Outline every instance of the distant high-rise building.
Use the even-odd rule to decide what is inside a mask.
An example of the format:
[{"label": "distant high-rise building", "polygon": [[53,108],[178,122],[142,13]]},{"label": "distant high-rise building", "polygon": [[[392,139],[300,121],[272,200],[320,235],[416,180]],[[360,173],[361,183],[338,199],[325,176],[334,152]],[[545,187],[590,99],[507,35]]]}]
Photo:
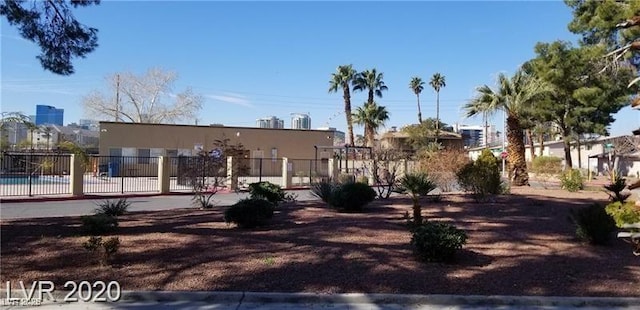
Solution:
[{"label": "distant high-rise building", "polygon": [[49,124],[63,126],[63,118],[64,110],[56,108],[52,106],[44,105],[36,105],[36,109],[35,124],[40,125]]},{"label": "distant high-rise building", "polygon": [[309,115],[307,114],[302,114],[296,113],[292,115],[291,122],[291,128],[294,129],[307,129],[307,130],[311,129],[311,120]]},{"label": "distant high-rise building", "polygon": [[466,147],[477,147],[496,144],[498,141],[492,124],[486,127],[478,125],[462,125],[456,124],[455,128],[454,128],[457,133],[461,134],[463,141],[463,145]]},{"label": "distant high-rise building", "polygon": [[284,128],[284,121],[274,116],[270,116],[264,118],[258,119],[256,123],[257,127],[262,128],[273,128],[275,129],[280,128]]},{"label": "distant high-rise building", "polygon": [[80,119],[79,122],[79,126],[83,129],[91,130],[94,131],[98,131],[99,129],[99,121],[95,120],[87,119]]}]

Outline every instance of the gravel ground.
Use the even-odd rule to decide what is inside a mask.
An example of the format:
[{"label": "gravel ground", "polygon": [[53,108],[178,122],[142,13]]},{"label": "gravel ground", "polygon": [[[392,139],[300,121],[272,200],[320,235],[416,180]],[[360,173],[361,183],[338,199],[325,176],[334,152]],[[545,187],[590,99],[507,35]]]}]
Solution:
[{"label": "gravel ground", "polygon": [[424,263],[416,260],[409,242],[411,237],[405,225],[405,213],[410,211],[410,200],[400,198],[372,203],[363,214],[339,214],[316,202],[301,202],[283,205],[269,226],[253,230],[244,230],[223,223],[221,210],[180,209],[150,212],[135,212],[121,217],[119,230],[114,234],[120,238],[122,245],[112,266],[102,266],[81,245],[86,238],[79,235],[79,217],[73,217],[1,221],[1,258],[0,283],[21,281],[53,280],[60,289],[67,280],[119,281],[124,290],[197,290],[337,293],[413,293],[422,294],[586,296],[640,296],[640,258],[632,255],[630,246],[621,240],[615,240],[611,246],[597,248],[575,240],[573,226],[568,218],[570,208],[606,199],[606,193],[585,191],[574,193],[551,189],[515,188],[512,195],[499,197],[489,203],[476,203],[463,195],[445,195],[442,202],[423,202],[423,215],[426,219],[450,222],[467,231],[469,239],[455,264]]}]

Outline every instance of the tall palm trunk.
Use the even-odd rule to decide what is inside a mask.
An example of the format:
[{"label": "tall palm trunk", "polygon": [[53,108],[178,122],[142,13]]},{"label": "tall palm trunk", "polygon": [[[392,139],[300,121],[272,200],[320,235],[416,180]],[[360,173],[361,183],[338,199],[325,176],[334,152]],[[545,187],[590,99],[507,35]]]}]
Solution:
[{"label": "tall palm trunk", "polygon": [[439,91],[437,91],[436,94],[437,94],[436,107],[436,123],[435,125],[436,129],[435,142],[438,143],[439,133],[439,95]]},{"label": "tall palm trunk", "polygon": [[528,143],[530,150],[530,159],[532,163],[535,156],[535,149],[533,139],[533,135],[531,129],[526,129],[526,131],[525,131]]},{"label": "tall palm trunk", "polygon": [[349,140],[351,145],[355,145],[355,141],[353,131],[353,125],[351,108],[350,97],[349,85],[347,82],[346,85],[343,85],[343,96],[345,104],[345,114],[347,119],[348,131]]},{"label": "tall palm trunk", "polygon": [[527,171],[525,156],[525,151],[523,131],[520,126],[519,119],[510,115],[507,118],[507,138],[509,143],[507,149],[509,165],[509,175],[512,177],[511,182],[513,186],[520,186],[529,185],[529,177]]},{"label": "tall palm trunk", "polygon": [[416,94],[417,98],[418,115],[419,124],[423,123],[422,122],[421,106],[420,105],[419,94]]}]

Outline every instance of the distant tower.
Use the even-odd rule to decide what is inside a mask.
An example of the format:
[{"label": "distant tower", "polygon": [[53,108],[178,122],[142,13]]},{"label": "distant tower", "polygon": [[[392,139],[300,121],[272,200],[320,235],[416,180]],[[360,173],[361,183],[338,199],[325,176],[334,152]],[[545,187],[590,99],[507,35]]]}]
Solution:
[{"label": "distant tower", "polygon": [[56,125],[63,126],[63,119],[64,111],[63,109],[59,109],[53,106],[45,105],[36,105],[35,125],[39,125],[50,124]]},{"label": "distant tower", "polygon": [[298,113],[292,113],[291,122],[291,129],[304,129],[308,130],[311,129],[311,120],[309,115],[308,114]]},{"label": "distant tower", "polygon": [[256,124],[257,127],[262,128],[272,128],[276,129],[280,128],[284,128],[284,121],[274,116],[270,116],[263,118],[257,119]]}]

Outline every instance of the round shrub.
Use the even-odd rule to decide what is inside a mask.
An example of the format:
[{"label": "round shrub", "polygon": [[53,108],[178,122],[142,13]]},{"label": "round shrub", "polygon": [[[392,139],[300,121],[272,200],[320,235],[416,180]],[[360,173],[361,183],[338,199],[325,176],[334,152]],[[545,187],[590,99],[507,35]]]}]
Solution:
[{"label": "round shrub", "polygon": [[640,222],[640,207],[636,206],[635,201],[629,201],[624,203],[617,201],[607,205],[605,208],[606,213],[614,219],[616,226],[621,227],[625,224],[631,224],[635,223]]},{"label": "round shrub", "polygon": [[466,242],[467,236],[465,232],[448,223],[436,222],[427,222],[413,229],[413,235],[410,243],[415,247],[416,254],[422,259],[429,262],[454,262],[456,250],[461,249]]},{"label": "round shrub", "polygon": [[609,243],[611,235],[615,230],[616,226],[614,219],[606,212],[604,207],[596,203],[576,210],[571,210],[571,216],[576,226],[576,233],[579,238],[596,245],[603,245]]},{"label": "round shrub", "polygon": [[575,192],[584,188],[584,178],[581,173],[579,169],[571,169],[560,175],[560,180],[562,188],[570,192]]},{"label": "round shrub", "polygon": [[117,218],[103,213],[99,213],[94,215],[86,216],[81,217],[82,225],[82,231],[90,235],[100,235],[108,233],[115,231],[118,226],[118,222]]},{"label": "round shrub", "polygon": [[347,183],[337,186],[332,193],[329,200],[329,204],[333,207],[341,211],[348,212],[358,212],[362,211],[363,207],[374,200],[376,196],[376,193],[369,185],[356,182],[354,183]]},{"label": "round shrub", "polygon": [[253,198],[247,198],[239,201],[235,204],[231,206],[225,211],[224,216],[225,222],[230,223],[234,223],[243,228],[252,228],[258,226],[264,225],[267,221],[273,217],[274,209],[273,204],[266,200]]},{"label": "round shrub", "polygon": [[285,191],[278,185],[266,181],[262,182],[250,183],[249,188],[250,197],[258,199],[264,199],[270,202],[275,205],[285,200],[286,196]]}]

